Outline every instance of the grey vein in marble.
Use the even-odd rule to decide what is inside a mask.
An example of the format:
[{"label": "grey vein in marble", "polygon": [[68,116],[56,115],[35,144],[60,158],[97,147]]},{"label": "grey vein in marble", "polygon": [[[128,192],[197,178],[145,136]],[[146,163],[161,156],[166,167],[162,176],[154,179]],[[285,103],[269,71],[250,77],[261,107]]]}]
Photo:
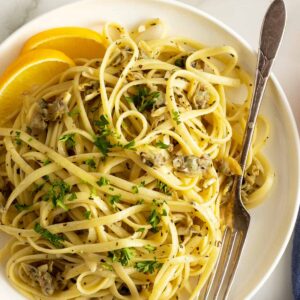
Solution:
[{"label": "grey vein in marble", "polygon": [[3,14],[0,23],[1,30],[0,33],[0,41],[4,40],[7,37],[13,32],[25,23],[27,22],[32,11],[36,9],[39,3],[39,0],[20,0],[12,2],[10,1],[5,1],[1,0],[1,10],[7,12],[4,16]]}]

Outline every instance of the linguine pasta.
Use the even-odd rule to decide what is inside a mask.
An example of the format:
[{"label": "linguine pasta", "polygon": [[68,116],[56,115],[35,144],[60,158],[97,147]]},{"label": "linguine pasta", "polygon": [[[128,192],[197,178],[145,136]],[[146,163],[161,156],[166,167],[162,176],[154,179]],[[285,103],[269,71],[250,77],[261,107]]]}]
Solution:
[{"label": "linguine pasta", "polygon": [[[219,252],[225,220],[219,209],[229,200],[234,176],[242,174],[238,161],[252,93],[252,81],[246,72],[239,67],[237,50],[229,46],[207,47],[195,41],[181,37],[167,37],[164,25],[159,19],[149,21],[130,32],[117,23],[107,23],[103,30],[107,48],[104,58],[91,60],[77,58],[75,66],[58,75],[44,86],[36,88],[25,96],[22,108],[10,127],[0,129],[1,162],[0,171],[1,230],[12,237],[0,254],[6,262],[6,273],[12,285],[29,299],[161,299],[197,299],[211,274]],[[260,115],[248,161],[242,192],[245,205],[251,207],[258,205],[265,197],[272,184],[273,173],[261,151],[269,133],[269,125],[265,118]],[[244,97],[233,103],[233,91],[244,89]]]}]

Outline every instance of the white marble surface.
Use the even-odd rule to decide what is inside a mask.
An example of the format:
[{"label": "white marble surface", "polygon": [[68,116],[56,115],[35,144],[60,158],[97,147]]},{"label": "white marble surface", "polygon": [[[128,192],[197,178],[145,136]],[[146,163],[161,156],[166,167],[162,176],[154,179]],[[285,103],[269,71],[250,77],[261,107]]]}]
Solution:
[{"label": "white marble surface", "polygon": [[[300,99],[299,92],[300,70],[299,50],[300,48],[300,0],[285,0],[288,12],[288,19],[285,38],[274,68],[274,72],[280,81],[288,97],[298,123],[298,128],[300,128]],[[260,25],[265,11],[271,0],[182,0],[182,1],[195,6],[209,13],[223,21],[246,39],[253,47],[257,47]],[[36,16],[62,5],[77,1],[75,0],[0,0],[1,9],[0,12],[0,42],[20,26]],[[291,276],[290,272],[291,258],[291,242],[286,251],[279,264],[271,276],[260,290],[251,300],[288,300],[293,299],[291,289]]]}]

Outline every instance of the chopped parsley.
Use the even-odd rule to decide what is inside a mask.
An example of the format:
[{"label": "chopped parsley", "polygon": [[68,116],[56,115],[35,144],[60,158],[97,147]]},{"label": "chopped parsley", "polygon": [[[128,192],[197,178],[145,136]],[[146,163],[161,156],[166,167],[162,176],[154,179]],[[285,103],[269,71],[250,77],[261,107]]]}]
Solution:
[{"label": "chopped parsley", "polygon": [[157,227],[160,222],[161,218],[160,215],[154,207],[151,211],[151,212],[147,220],[148,222],[152,227],[152,229],[151,229],[154,233],[158,232],[158,228]]},{"label": "chopped parsley", "polygon": [[167,195],[171,195],[170,189],[169,189],[168,185],[158,180],[157,180],[156,184],[156,188],[160,191]]},{"label": "chopped parsley", "polygon": [[138,186],[132,186],[132,191],[135,195],[136,194],[139,192]]},{"label": "chopped parsley", "polygon": [[108,198],[109,203],[113,206],[117,203],[119,203],[121,199],[121,195],[110,195]]},{"label": "chopped parsley", "polygon": [[75,134],[73,133],[71,134],[66,134],[62,136],[59,140],[65,143],[66,147],[69,149],[75,148],[74,147],[76,143],[74,139]]},{"label": "chopped parsley", "polygon": [[68,199],[68,201],[72,201],[77,199],[77,196],[75,192],[71,193],[71,194]]},{"label": "chopped parsley", "polygon": [[21,132],[20,131],[16,131],[16,134],[15,141],[17,145],[21,145],[22,143],[21,139],[20,138]]},{"label": "chopped parsley", "polygon": [[17,203],[14,205],[18,212],[20,212],[28,209],[32,206],[31,205],[21,204]]},{"label": "chopped parsley", "polygon": [[49,175],[45,175],[41,177],[46,181],[49,181],[50,178]]},{"label": "chopped parsley", "polygon": [[139,272],[146,273],[150,273],[150,274],[154,273],[156,269],[160,269],[161,268],[163,264],[154,260],[150,261],[151,260],[147,261],[136,262],[135,267]]},{"label": "chopped parsley", "polygon": [[134,186],[132,186],[132,192],[135,194],[139,193],[139,189],[140,187],[144,187],[145,185],[145,181],[143,181],[139,184]]},{"label": "chopped parsley", "polygon": [[123,146],[124,149],[134,150],[135,142],[133,139],[132,141],[131,141],[128,143],[124,145]]},{"label": "chopped parsley", "polygon": [[134,95],[130,97],[125,97],[126,101],[130,103],[134,103],[138,110],[138,111],[142,112],[151,110],[156,102],[159,96],[160,96],[160,92],[156,91],[150,93],[150,89],[146,87],[138,87],[137,89],[137,93]]},{"label": "chopped parsley", "polygon": [[142,234],[145,230],[145,228],[143,227],[140,228],[135,231],[138,232],[142,232]]},{"label": "chopped parsley", "polygon": [[108,125],[109,125],[108,117],[105,115],[101,115],[99,118],[99,120],[96,120],[94,123],[100,131],[100,135],[103,136],[108,136],[111,132]]},{"label": "chopped parsley", "polygon": [[137,201],[136,204],[137,205],[145,204],[144,203],[144,199],[141,199]]},{"label": "chopped parsley", "polygon": [[46,159],[43,163],[44,167],[45,166],[51,163],[52,162],[48,159]]},{"label": "chopped parsley", "polygon": [[177,111],[173,110],[172,113],[172,117],[173,115],[172,120],[173,118],[174,122],[175,120],[178,126],[181,122],[180,119],[180,113]]},{"label": "chopped parsley", "polygon": [[155,247],[151,245],[147,245],[143,247],[150,252],[152,252],[156,250],[156,247]]},{"label": "chopped parsley", "polygon": [[64,240],[64,238],[55,234],[52,234],[51,232],[44,228],[38,223],[36,223],[34,227],[34,231],[41,235],[44,239],[48,240],[54,247],[58,248],[62,248],[65,246],[60,242]]},{"label": "chopped parsley", "polygon": [[123,266],[127,266],[129,262],[133,256],[134,255],[132,250],[129,248],[124,248],[122,249],[113,251],[109,251],[108,253],[108,257],[112,259],[113,262],[120,262]]},{"label": "chopped parsley", "polygon": [[100,265],[101,267],[110,271],[113,271],[113,267],[109,264],[105,262],[100,262]]},{"label": "chopped parsley", "polygon": [[174,64],[178,67],[183,68],[185,68],[187,57],[188,56],[183,56],[175,60]]},{"label": "chopped parsley", "polygon": [[104,177],[100,177],[100,178],[97,182],[98,185],[100,186],[104,186],[109,184],[110,183],[108,179]]},{"label": "chopped parsley", "polygon": [[107,156],[107,152],[108,154],[110,147],[111,149],[113,145],[109,142],[105,136],[96,136],[95,141],[94,139],[94,144],[101,152],[104,156]]},{"label": "chopped parsley", "polygon": [[170,146],[166,144],[161,141],[159,141],[154,145],[157,147],[163,149],[168,149],[169,147]]},{"label": "chopped parsley", "polygon": [[90,218],[91,220],[91,211],[90,210],[86,210],[84,213],[85,219],[89,220]]},{"label": "chopped parsley", "polygon": [[98,121],[97,119],[94,123],[97,128],[98,128],[99,133],[100,134],[96,136],[94,142],[95,146],[100,150],[102,154],[106,156],[109,150],[113,146],[107,138],[112,132],[111,131],[109,128],[109,124],[108,117],[105,115],[101,115]]},{"label": "chopped parsley", "polygon": [[94,159],[87,159],[85,162],[85,164],[89,166],[90,169],[96,169],[96,163]]},{"label": "chopped parsley", "polygon": [[80,113],[78,108],[76,106],[72,111],[68,112],[68,116],[72,117],[78,115]]},{"label": "chopped parsley", "polygon": [[156,199],[153,199],[152,202],[153,205],[156,206],[160,206],[160,202],[159,204]]},{"label": "chopped parsley", "polygon": [[126,96],[125,95],[125,100],[129,103],[134,103],[133,98],[134,97]]},{"label": "chopped parsley", "polygon": [[164,209],[163,208],[162,216],[167,216],[168,215],[166,210]]},{"label": "chopped parsley", "polygon": [[64,210],[68,210],[67,206],[64,203],[64,199],[66,195],[66,194],[70,192],[70,187],[68,184],[61,180],[58,180],[53,182],[51,187],[49,191],[43,196],[43,200],[47,201],[50,200],[52,201],[54,207],[60,207],[64,209]]}]

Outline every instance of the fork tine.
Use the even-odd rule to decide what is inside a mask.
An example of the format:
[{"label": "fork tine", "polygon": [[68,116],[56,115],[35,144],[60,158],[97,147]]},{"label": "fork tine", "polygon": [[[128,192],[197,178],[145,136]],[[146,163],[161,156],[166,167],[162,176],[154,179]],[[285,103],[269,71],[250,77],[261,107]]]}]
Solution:
[{"label": "fork tine", "polygon": [[232,243],[231,238],[231,231],[229,227],[226,227],[223,238],[221,248],[218,259],[216,263],[215,269],[210,278],[207,285],[203,299],[205,300],[214,299],[216,299],[210,294],[215,294],[215,290],[217,293],[217,288],[221,279],[222,282],[222,276],[224,268],[228,259],[228,256],[231,252],[227,250],[230,249]]},{"label": "fork tine", "polygon": [[225,229],[222,241],[222,244],[218,258],[216,262],[214,270],[209,279],[206,285],[206,289],[205,287],[203,298],[200,299],[206,300],[210,299],[208,298],[211,292],[211,290],[217,276],[217,272],[219,264],[220,264],[220,260],[224,251],[227,238],[229,228],[227,226],[226,229]]},{"label": "fork tine", "polygon": [[224,299],[220,294],[220,292],[225,285],[224,282],[228,270],[234,253],[236,237],[237,237],[237,232],[231,232],[230,235],[230,240],[228,248],[226,250],[226,255],[222,254],[224,255],[224,267],[220,268],[219,272],[220,274],[220,278],[218,282],[216,282],[217,286],[216,285],[214,296],[213,294],[213,299],[218,299],[216,298],[220,297],[220,299]]},{"label": "fork tine", "polygon": [[244,241],[245,241],[243,232],[239,231],[235,232],[235,236],[231,254],[230,253],[230,258],[228,262],[228,266],[226,270],[225,271],[225,275],[223,279],[223,283],[220,287],[219,290],[219,294],[221,298],[222,299],[226,299],[228,295],[230,288],[232,284],[235,273],[242,250],[243,244],[244,246]]},{"label": "fork tine", "polygon": [[[216,262],[215,267],[205,286],[203,288],[199,299],[208,300],[208,297],[209,295],[213,284],[216,276],[217,267],[219,263],[221,255],[219,254],[218,258]],[[220,250],[220,254],[222,251],[223,250]]]},{"label": "fork tine", "polygon": [[222,246],[216,266],[213,274],[210,279],[206,289],[205,297],[199,299],[209,300],[214,299],[226,299],[231,286],[234,275],[244,242],[244,236],[243,232],[239,231],[233,231],[229,228],[225,229]]}]

